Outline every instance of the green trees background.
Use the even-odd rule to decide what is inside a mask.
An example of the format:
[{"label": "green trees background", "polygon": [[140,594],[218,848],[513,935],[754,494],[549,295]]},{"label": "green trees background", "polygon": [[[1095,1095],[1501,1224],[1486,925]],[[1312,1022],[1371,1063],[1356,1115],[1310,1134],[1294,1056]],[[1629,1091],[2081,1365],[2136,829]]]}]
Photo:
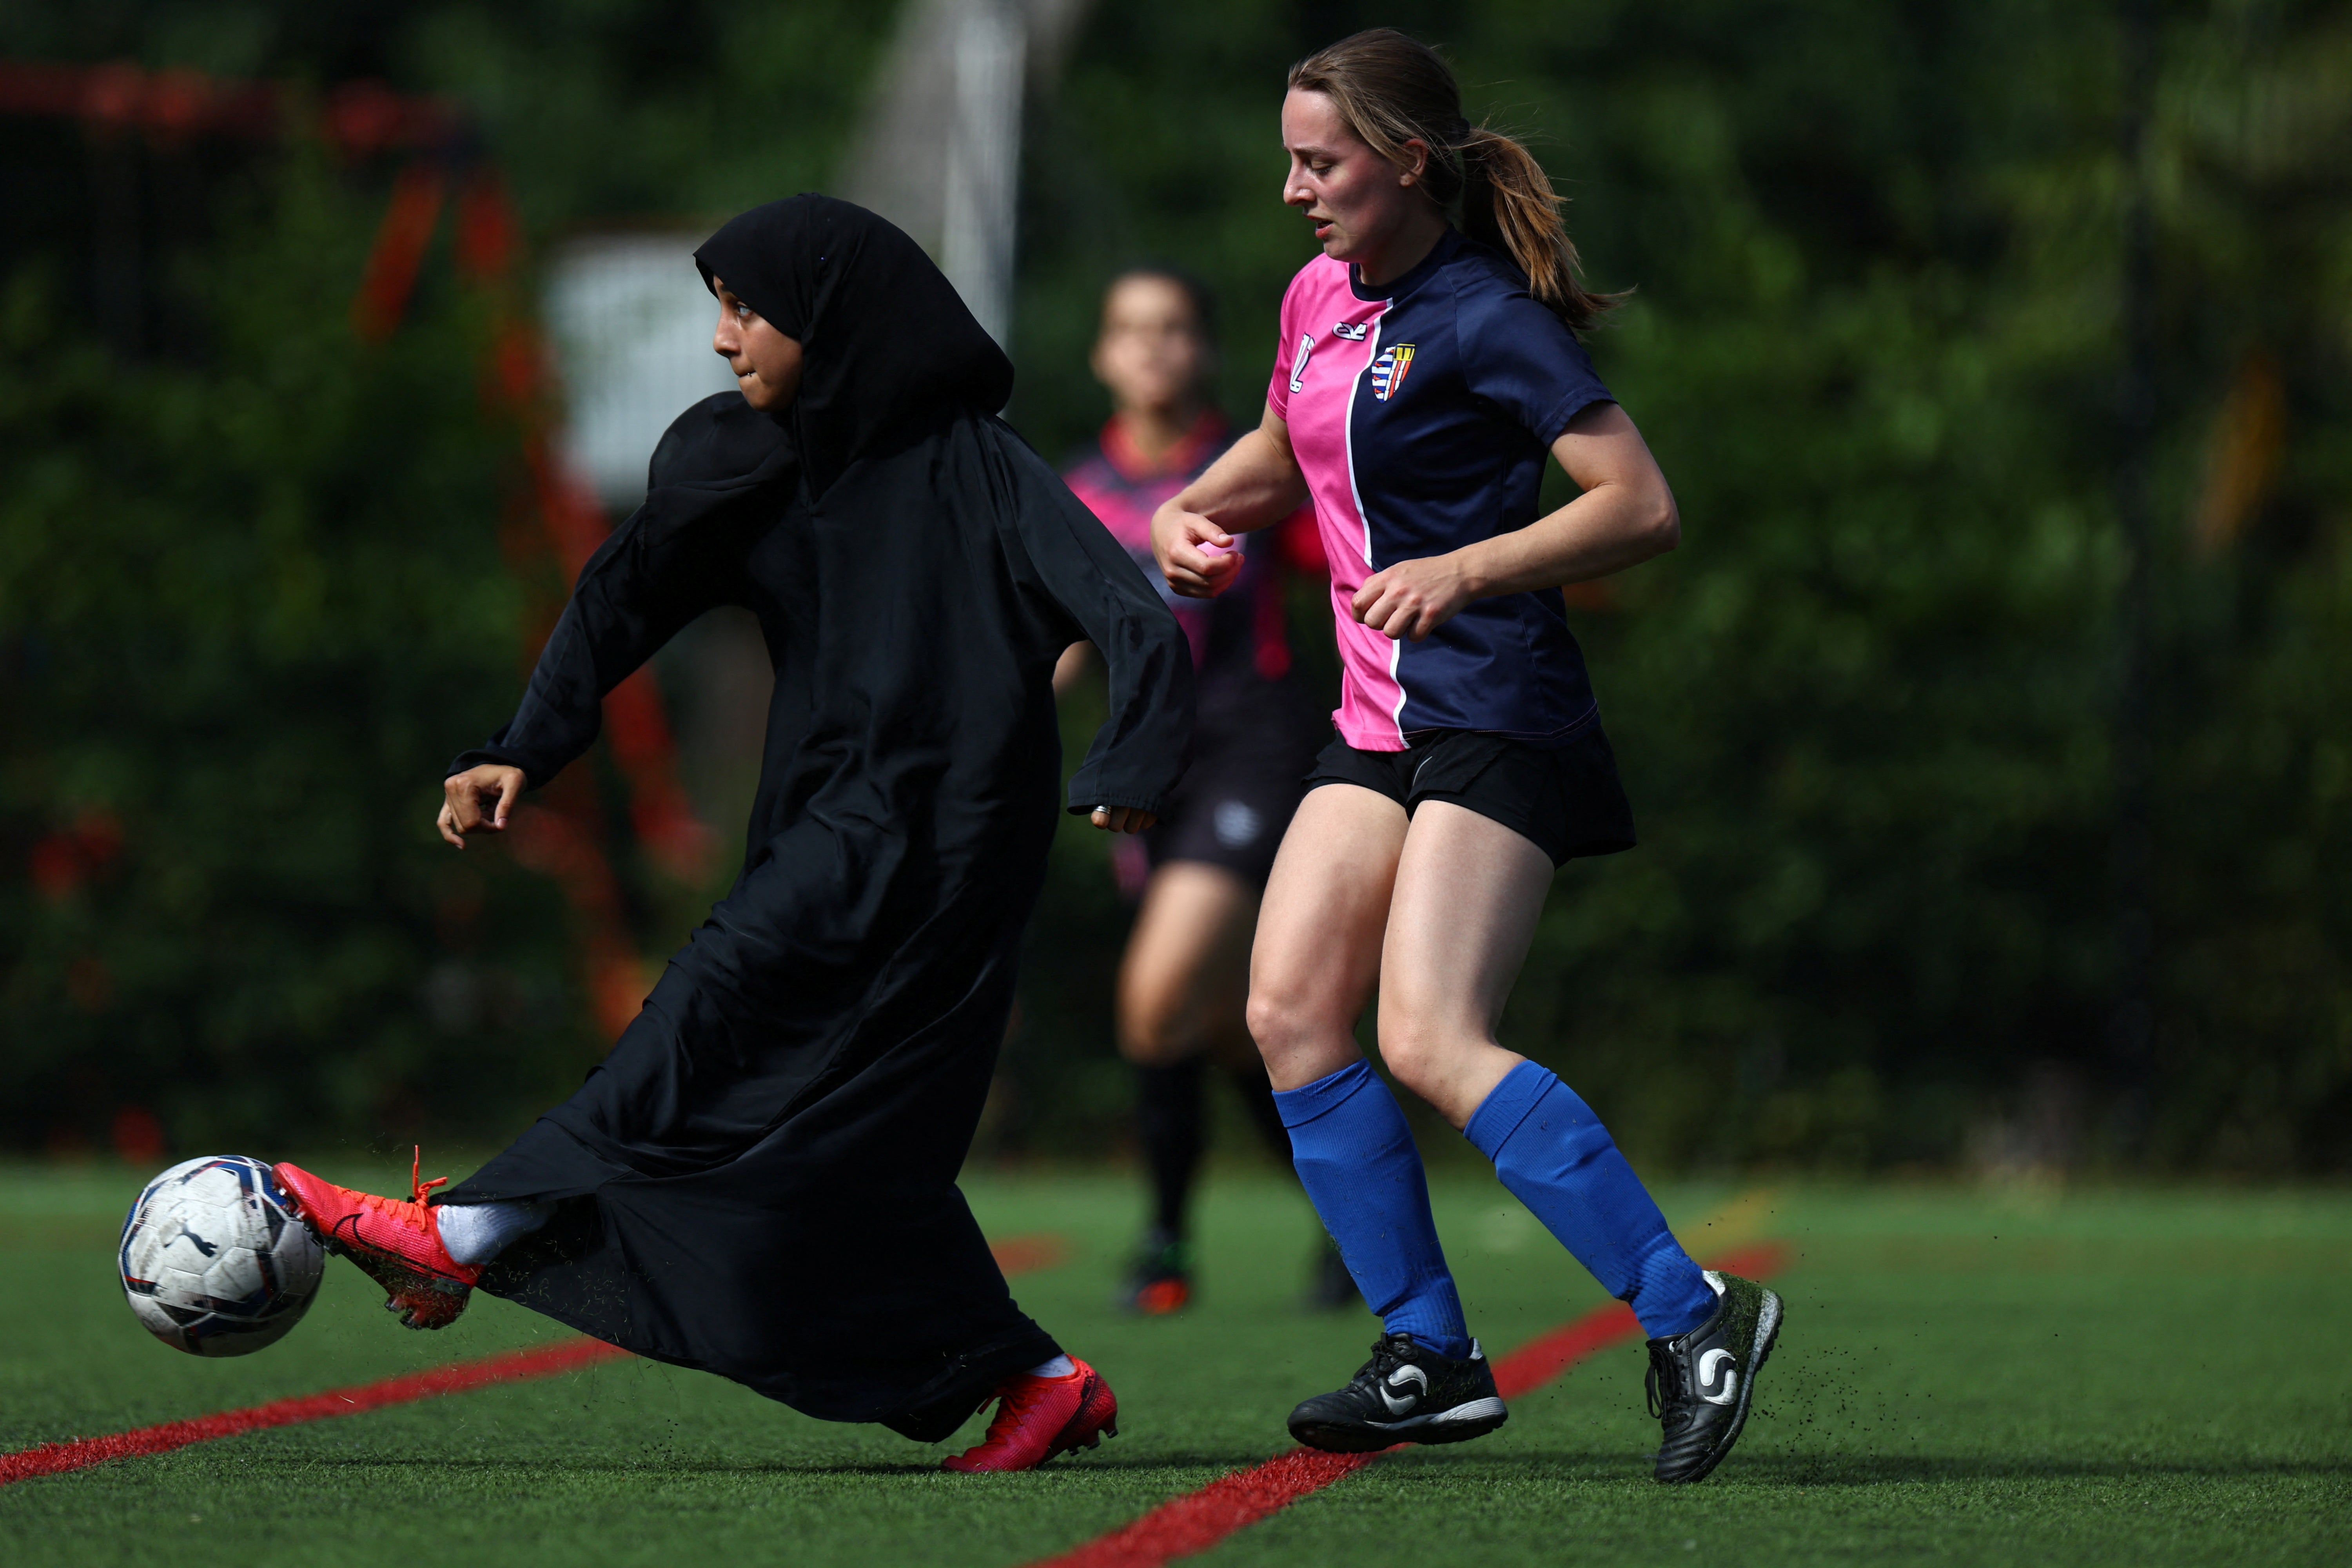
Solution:
[{"label": "green trees background", "polygon": [[[1643,826],[1642,850],[1564,874],[1507,1025],[1507,1039],[1570,1076],[1642,1159],[1691,1164],[2105,1163],[2275,1172],[2352,1163],[2346,805],[2352,787],[2347,362],[2352,332],[2352,25],[2340,7],[2253,1],[2157,6],[2158,69],[2143,176],[2155,232],[2153,1058],[2115,1048],[2114,750],[2124,542],[2115,517],[2126,167],[2117,12],[2107,5],[1626,3],[1268,5],[1207,0],[1182,7],[1098,6],[1030,113],[1013,417],[1050,455],[1085,439],[1103,412],[1082,363],[1100,281],[1141,257],[1183,262],[1223,296],[1226,405],[1246,417],[1261,400],[1277,296],[1308,244],[1279,197],[1273,119],[1285,65],[1354,26],[1393,22],[1448,47],[1478,113],[1529,133],[1564,191],[1592,281],[1633,292],[1593,352],[1677,485],[1686,543],[1577,616]],[[385,176],[292,142],[216,178],[207,226],[153,287],[203,330],[173,353],[117,355],[68,245],[10,240],[0,383],[0,1139],[99,1142],[124,1105],[151,1107],[173,1144],[497,1132],[567,1084],[597,1050],[550,883],[493,853],[456,860],[423,836],[442,757],[495,721],[514,690],[525,598],[497,542],[518,484],[512,444],[476,395],[483,309],[436,262],[404,333],[362,352],[343,322]],[[363,75],[462,100],[506,170],[533,237],[639,213],[715,215],[830,177],[892,20],[882,8],[604,4],[383,6],[339,22],[291,5],[0,7],[0,55],[142,60],[325,84]],[[996,1147],[1085,1151],[1117,1142],[1123,1093],[1104,1011],[1121,919],[1094,836],[1066,834],[1038,929]],[[679,897],[633,873],[647,950],[671,944]],[[452,1012],[435,977],[463,972],[478,1005]],[[1297,641],[1328,638],[1304,596]]]}]

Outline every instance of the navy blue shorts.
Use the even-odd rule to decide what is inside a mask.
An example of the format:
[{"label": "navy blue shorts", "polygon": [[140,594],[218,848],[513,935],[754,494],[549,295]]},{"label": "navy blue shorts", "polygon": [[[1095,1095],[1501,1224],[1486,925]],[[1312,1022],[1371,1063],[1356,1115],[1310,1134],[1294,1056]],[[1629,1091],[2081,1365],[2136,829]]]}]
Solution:
[{"label": "navy blue shorts", "polygon": [[1411,736],[1402,752],[1364,751],[1335,739],[1319,755],[1306,787],[1346,783],[1374,790],[1412,812],[1423,800],[1448,801],[1502,824],[1533,842],[1559,867],[1572,858],[1618,853],[1637,843],[1632,812],[1620,780],[1612,750],[1597,719],[1563,745],[1545,746],[1478,731],[1437,730]]}]

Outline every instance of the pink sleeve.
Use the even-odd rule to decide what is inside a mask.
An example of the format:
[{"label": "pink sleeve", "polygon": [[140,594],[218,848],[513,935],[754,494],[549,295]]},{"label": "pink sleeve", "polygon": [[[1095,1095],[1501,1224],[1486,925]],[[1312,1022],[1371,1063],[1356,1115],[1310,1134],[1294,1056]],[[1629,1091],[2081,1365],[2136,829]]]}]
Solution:
[{"label": "pink sleeve", "polygon": [[1286,290],[1280,311],[1276,351],[1267,393],[1267,403],[1276,416],[1286,421],[1294,333],[1294,302],[1297,290],[1297,281],[1295,278]]}]

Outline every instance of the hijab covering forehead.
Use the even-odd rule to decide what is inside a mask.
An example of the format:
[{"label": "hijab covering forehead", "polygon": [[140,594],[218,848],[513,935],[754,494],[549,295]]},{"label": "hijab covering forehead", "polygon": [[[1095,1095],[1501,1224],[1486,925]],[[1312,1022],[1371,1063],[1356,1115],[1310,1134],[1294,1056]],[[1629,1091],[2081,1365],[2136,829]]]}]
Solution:
[{"label": "hijab covering forehead", "polygon": [[789,414],[811,495],[820,495],[849,464],[881,448],[892,434],[929,416],[958,410],[996,413],[1010,396],[1013,368],[940,270],[907,234],[866,208],[820,195],[804,194],[751,209],[729,221],[696,251],[696,262],[714,292],[719,282],[803,349],[803,382]]}]

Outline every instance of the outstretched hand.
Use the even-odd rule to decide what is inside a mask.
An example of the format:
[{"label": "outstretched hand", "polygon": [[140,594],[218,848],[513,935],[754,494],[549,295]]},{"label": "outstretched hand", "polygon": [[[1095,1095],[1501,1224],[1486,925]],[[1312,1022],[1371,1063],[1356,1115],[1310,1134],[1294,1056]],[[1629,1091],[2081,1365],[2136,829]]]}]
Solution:
[{"label": "outstretched hand", "polygon": [[1157,817],[1154,814],[1135,807],[1097,805],[1094,810],[1090,819],[1094,826],[1104,830],[1124,833],[1142,833],[1156,824]]},{"label": "outstretched hand", "polygon": [[445,779],[445,803],[436,822],[443,838],[455,847],[465,848],[464,836],[475,833],[502,831],[507,827],[510,808],[528,783],[521,768],[486,763]]}]

